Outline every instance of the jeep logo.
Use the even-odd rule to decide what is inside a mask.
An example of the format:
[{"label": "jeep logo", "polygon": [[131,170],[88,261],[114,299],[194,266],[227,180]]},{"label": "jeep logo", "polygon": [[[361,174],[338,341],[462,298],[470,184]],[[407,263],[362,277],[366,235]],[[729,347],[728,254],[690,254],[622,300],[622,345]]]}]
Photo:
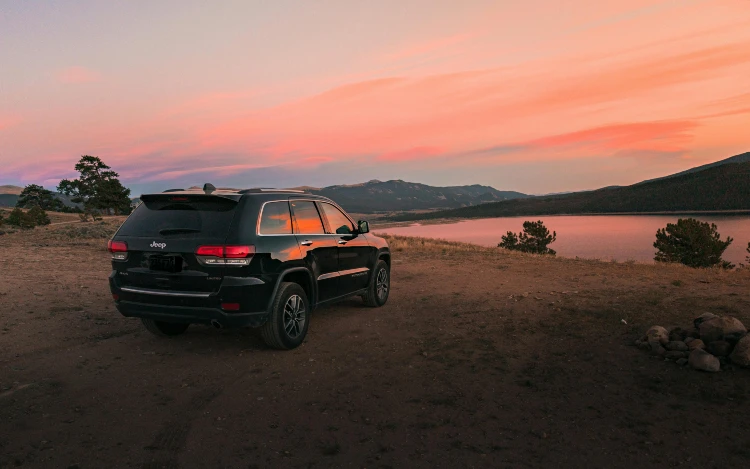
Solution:
[{"label": "jeep logo", "polygon": [[151,243],[150,247],[154,248],[158,248],[163,249],[166,247],[166,243],[158,243],[154,241],[154,242]]}]

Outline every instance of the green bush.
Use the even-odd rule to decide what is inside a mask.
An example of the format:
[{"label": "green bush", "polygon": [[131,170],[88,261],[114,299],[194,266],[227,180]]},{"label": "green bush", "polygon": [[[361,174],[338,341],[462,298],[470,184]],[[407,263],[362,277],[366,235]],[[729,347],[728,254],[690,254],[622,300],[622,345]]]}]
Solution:
[{"label": "green bush", "polygon": [[10,225],[16,226],[23,229],[33,229],[36,225],[34,219],[27,213],[23,211],[19,208],[15,208],[10,214],[6,222]]},{"label": "green bush", "polygon": [[33,220],[36,225],[41,226],[50,224],[50,220],[46,212],[38,205],[34,205],[26,214]]},{"label": "green bush", "polygon": [[687,219],[679,219],[676,224],[669,223],[665,228],[657,230],[654,246],[657,250],[654,261],[669,263],[681,263],[687,266],[696,268],[717,267],[728,269],[735,267],[730,263],[722,259],[721,256],[734,239],[727,237],[726,241],[722,241],[715,224],[710,224],[691,218]]},{"label": "green bush", "polygon": [[497,247],[529,253],[540,254],[556,255],[556,251],[547,247],[556,240],[556,232],[550,233],[541,220],[536,222],[528,221],[523,222],[523,231],[517,235],[509,230],[502,238]]}]

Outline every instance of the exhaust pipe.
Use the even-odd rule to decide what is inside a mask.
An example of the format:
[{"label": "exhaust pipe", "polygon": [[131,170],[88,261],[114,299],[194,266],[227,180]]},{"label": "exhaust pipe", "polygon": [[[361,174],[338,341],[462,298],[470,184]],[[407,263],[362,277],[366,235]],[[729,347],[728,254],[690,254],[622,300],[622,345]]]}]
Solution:
[{"label": "exhaust pipe", "polygon": [[211,319],[211,325],[217,329],[222,329],[223,327],[221,323],[217,320],[213,319],[212,321]]}]

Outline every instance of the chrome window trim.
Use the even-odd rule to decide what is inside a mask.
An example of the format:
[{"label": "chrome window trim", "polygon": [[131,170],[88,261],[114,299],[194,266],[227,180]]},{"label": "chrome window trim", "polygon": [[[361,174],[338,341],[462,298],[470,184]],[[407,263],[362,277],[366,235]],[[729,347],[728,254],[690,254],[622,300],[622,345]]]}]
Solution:
[{"label": "chrome window trim", "polygon": [[[304,201],[316,203],[328,203],[339,209],[352,224],[356,228],[358,228],[357,222],[353,220],[349,214],[345,210],[332,200],[323,198],[319,199],[307,198],[293,196],[287,199],[273,200],[266,201],[262,203],[256,223],[256,236],[307,236],[338,235],[335,233],[320,233],[310,234],[296,233],[294,230],[294,215],[290,205],[289,208],[293,223],[292,230],[293,230],[292,234],[264,234],[260,233],[260,223],[265,205],[276,202],[285,202],[290,203],[294,201]],[[324,231],[326,228],[324,222]],[[323,222],[322,217],[320,222]]]},{"label": "chrome window trim", "polygon": [[[289,199],[285,200],[275,200],[267,201],[262,204],[257,218],[256,225],[256,235],[268,237],[273,236],[294,236],[294,225],[292,215],[291,208],[289,204]],[[284,234],[261,234],[260,230],[262,215],[266,205],[270,203],[278,203],[283,202],[287,203],[287,208],[289,209],[290,221],[292,224],[292,233]]]},{"label": "chrome window trim", "polygon": [[126,292],[131,293],[144,294],[158,296],[182,297],[199,298],[207,298],[211,296],[211,293],[198,293],[169,291],[146,289],[134,287],[121,287],[120,290]]}]

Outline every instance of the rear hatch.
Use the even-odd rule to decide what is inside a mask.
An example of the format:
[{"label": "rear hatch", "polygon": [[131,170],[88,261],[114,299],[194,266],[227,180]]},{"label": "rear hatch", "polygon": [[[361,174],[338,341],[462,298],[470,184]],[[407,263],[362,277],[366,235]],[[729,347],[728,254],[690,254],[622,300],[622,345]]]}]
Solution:
[{"label": "rear hatch", "polygon": [[219,265],[206,265],[205,260],[195,254],[199,247],[223,246],[237,212],[239,196],[221,196],[202,194],[160,194],[143,196],[143,203],[128,217],[113,239],[127,243],[127,260],[112,262],[117,271],[116,282],[119,287],[131,287],[155,290],[210,293],[218,290],[224,277],[226,267]]}]

